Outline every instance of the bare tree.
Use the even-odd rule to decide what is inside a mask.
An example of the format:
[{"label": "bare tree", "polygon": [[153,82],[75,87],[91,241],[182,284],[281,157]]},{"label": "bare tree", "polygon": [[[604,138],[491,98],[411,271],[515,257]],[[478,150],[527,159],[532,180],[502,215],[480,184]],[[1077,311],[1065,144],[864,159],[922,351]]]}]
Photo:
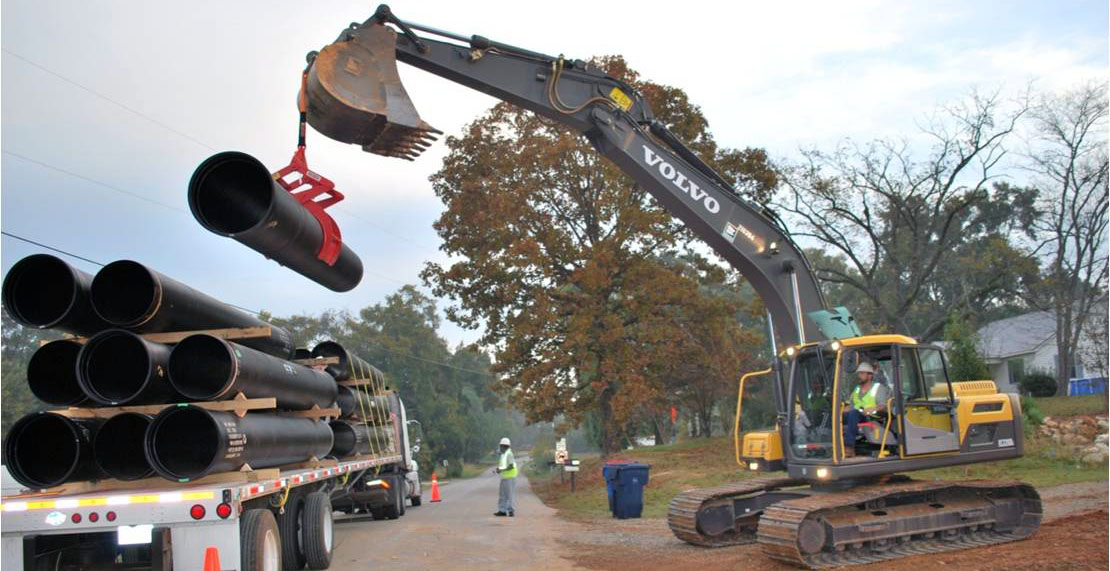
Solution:
[{"label": "bare tree", "polygon": [[1058,394],[1065,394],[1081,336],[1100,300],[1106,299],[1108,195],[1107,117],[1108,109],[1106,84],[1093,82],[1060,95],[1046,95],[1032,112],[1037,134],[1032,150],[1028,153],[1029,167],[1034,173],[1034,182],[1040,191],[1039,209],[1042,214],[1033,225],[1039,239],[1035,253],[1045,262],[1042,279],[1030,292],[1030,302],[1040,309],[1053,311],[1056,317],[1057,373]]},{"label": "bare tree", "polygon": [[1031,191],[991,183],[1001,170],[999,164],[1006,152],[1003,143],[1025,111],[1025,104],[1008,111],[998,94],[974,94],[965,101],[948,107],[922,131],[932,143],[930,155],[922,159],[908,142],[881,140],[863,146],[844,142],[831,155],[814,150],[805,153],[804,163],[784,169],[784,187],[774,203],[798,229],[793,234],[817,239],[831,255],[817,260],[816,270],[820,279],[842,291],[858,292],[868,307],[859,308],[875,328],[931,339],[939,337],[949,313],[993,302],[1000,292],[1015,282],[1014,272],[1023,256],[1005,240],[1008,225],[1019,225],[1014,212],[1029,218],[1033,199]]}]

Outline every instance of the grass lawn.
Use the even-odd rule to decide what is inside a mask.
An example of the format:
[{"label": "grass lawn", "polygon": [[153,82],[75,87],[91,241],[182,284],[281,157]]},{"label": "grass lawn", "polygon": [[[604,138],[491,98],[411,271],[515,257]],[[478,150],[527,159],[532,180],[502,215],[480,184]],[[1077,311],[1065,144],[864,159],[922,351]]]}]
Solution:
[{"label": "grass lawn", "polygon": [[[705,440],[697,439],[666,446],[641,448],[616,454],[611,460],[629,460],[651,465],[649,483],[645,490],[643,517],[665,517],[669,502],[678,493],[689,489],[717,485],[728,482],[784,473],[755,473],[741,470],[735,462],[732,439],[724,437]],[[980,479],[1018,480],[1041,487],[1074,482],[1105,481],[1109,478],[1106,466],[1092,466],[1080,464],[1073,457],[1060,454],[1054,444],[1047,439],[1031,438],[1026,440],[1025,456],[1018,459],[935,469],[911,473],[913,478],[959,480]],[[530,469],[528,474],[534,490],[546,504],[561,510],[561,515],[573,519],[608,516],[608,503],[600,457],[581,457],[581,469],[577,477],[577,492],[571,494],[569,474],[561,484],[559,474],[544,467]]]},{"label": "grass lawn", "polygon": [[1033,399],[1042,414],[1056,418],[1081,415],[1106,415],[1108,410],[1108,399],[1106,395],[1083,395],[1081,396],[1067,396],[1039,397]]}]

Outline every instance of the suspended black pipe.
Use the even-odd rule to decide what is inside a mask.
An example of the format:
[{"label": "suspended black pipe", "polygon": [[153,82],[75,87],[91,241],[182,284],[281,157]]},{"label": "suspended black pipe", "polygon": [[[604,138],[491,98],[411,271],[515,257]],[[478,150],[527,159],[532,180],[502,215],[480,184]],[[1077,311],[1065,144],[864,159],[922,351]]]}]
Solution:
[{"label": "suspended black pipe", "polygon": [[351,290],[360,282],[363,272],[362,261],[344,244],[335,263],[330,266],[317,258],[325,235],[319,221],[288,192],[279,186],[265,166],[252,156],[239,152],[223,152],[206,159],[194,172],[188,187],[188,201],[193,215],[204,228],[218,235],[230,237],[304,276],[334,291],[342,292]]},{"label": "suspended black pipe", "polygon": [[343,346],[334,341],[326,341],[314,346],[312,353],[312,357],[336,357],[340,360],[338,364],[327,365],[326,371],[338,381],[354,379],[373,379],[379,386],[384,386],[384,374],[379,370],[362,359],[346,350]]},{"label": "suspended black pipe", "polygon": [[93,440],[94,459],[102,471],[114,478],[121,480],[134,480],[151,476],[155,474],[145,455],[144,446],[145,434],[152,420],[151,416],[139,413],[126,412],[115,415],[104,421],[96,433]]},{"label": "suspended black pipe", "polygon": [[86,402],[88,398],[79,385],[76,372],[79,353],[82,347],[80,343],[70,340],[55,340],[39,347],[32,355],[27,366],[27,380],[29,388],[36,398],[48,404],[58,406],[76,406]]},{"label": "suspended black pipe", "polygon": [[390,412],[388,399],[384,396],[371,396],[361,389],[354,387],[339,385],[336,402],[341,411],[340,418],[347,418],[358,417],[372,423],[380,424],[388,421]]},{"label": "suspended black pipe", "polygon": [[189,400],[222,400],[232,398],[240,392],[249,397],[275,397],[279,409],[309,410],[315,405],[326,409],[336,401],[337,386],[334,380],[326,373],[268,355],[259,351],[206,334],[188,336],[174,347],[169,358],[169,377],[171,385]]},{"label": "suspended black pipe", "polygon": [[296,348],[294,354],[293,359],[296,360],[309,359],[313,358],[310,350],[306,348]]},{"label": "suspended black pipe", "polygon": [[89,335],[111,326],[94,312],[89,300],[89,293],[92,277],[87,273],[76,269],[57,257],[46,254],[35,254],[21,259],[10,269],[3,282],[2,291],[2,301],[9,315],[20,324],[36,328],[51,328],[79,335]]},{"label": "suspended black pipe", "polygon": [[293,357],[295,347],[288,331],[261,320],[254,316],[239,310],[134,261],[121,260],[109,264],[100,270],[93,279],[91,287],[91,299],[94,309],[101,317],[115,326],[143,333],[227,328],[272,327],[272,333],[269,337],[242,339],[238,343],[286,359]]},{"label": "suspended black pipe", "polygon": [[333,443],[332,431],[326,422],[264,414],[249,413],[241,418],[232,413],[206,410],[192,405],[179,405],[164,410],[154,418],[145,438],[146,455],[156,473],[168,479],[185,482],[213,473],[237,470],[247,463],[253,468],[264,468],[322,458],[330,451]]},{"label": "suspended black pipe", "polygon": [[183,400],[169,382],[166,372],[171,349],[165,345],[145,340],[137,334],[121,329],[111,329],[92,336],[78,354],[77,369],[78,382],[83,392],[92,400],[103,405],[126,405],[155,404]]},{"label": "suspended black pipe", "polygon": [[4,445],[4,463],[15,480],[29,488],[38,489],[54,487],[69,481],[96,480],[104,477],[93,459],[92,436],[102,421],[94,419],[75,419],[48,412],[39,412],[24,416],[9,429]]}]

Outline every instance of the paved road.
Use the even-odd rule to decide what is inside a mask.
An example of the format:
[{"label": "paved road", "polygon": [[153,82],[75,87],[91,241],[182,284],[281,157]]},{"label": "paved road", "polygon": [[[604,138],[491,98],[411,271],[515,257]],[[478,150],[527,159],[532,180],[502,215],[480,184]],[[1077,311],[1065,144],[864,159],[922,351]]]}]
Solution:
[{"label": "paved road", "polygon": [[331,570],[352,571],[389,567],[395,569],[479,569],[483,570],[576,569],[570,562],[560,557],[559,536],[573,532],[572,525],[556,518],[554,510],[545,506],[531,491],[526,478],[522,476],[517,479],[517,512],[514,518],[492,516],[497,504],[498,477],[488,472],[476,478],[454,481],[441,487],[442,502],[430,503],[430,487],[424,490],[424,505],[408,509],[405,516],[397,520],[376,521],[360,516],[337,516],[335,530],[335,550]]}]

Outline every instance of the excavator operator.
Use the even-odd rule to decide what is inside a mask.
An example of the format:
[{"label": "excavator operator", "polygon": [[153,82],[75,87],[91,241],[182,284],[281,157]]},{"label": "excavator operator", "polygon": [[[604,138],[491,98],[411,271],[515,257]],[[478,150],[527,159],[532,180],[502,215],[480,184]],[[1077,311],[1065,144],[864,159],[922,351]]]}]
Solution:
[{"label": "excavator operator", "polygon": [[865,421],[870,416],[885,413],[887,400],[889,396],[889,388],[875,381],[875,368],[869,362],[861,361],[856,370],[858,384],[852,391],[848,402],[844,404],[842,418],[844,433],[844,451],[845,457],[855,457],[854,445],[859,433],[859,423]]}]

